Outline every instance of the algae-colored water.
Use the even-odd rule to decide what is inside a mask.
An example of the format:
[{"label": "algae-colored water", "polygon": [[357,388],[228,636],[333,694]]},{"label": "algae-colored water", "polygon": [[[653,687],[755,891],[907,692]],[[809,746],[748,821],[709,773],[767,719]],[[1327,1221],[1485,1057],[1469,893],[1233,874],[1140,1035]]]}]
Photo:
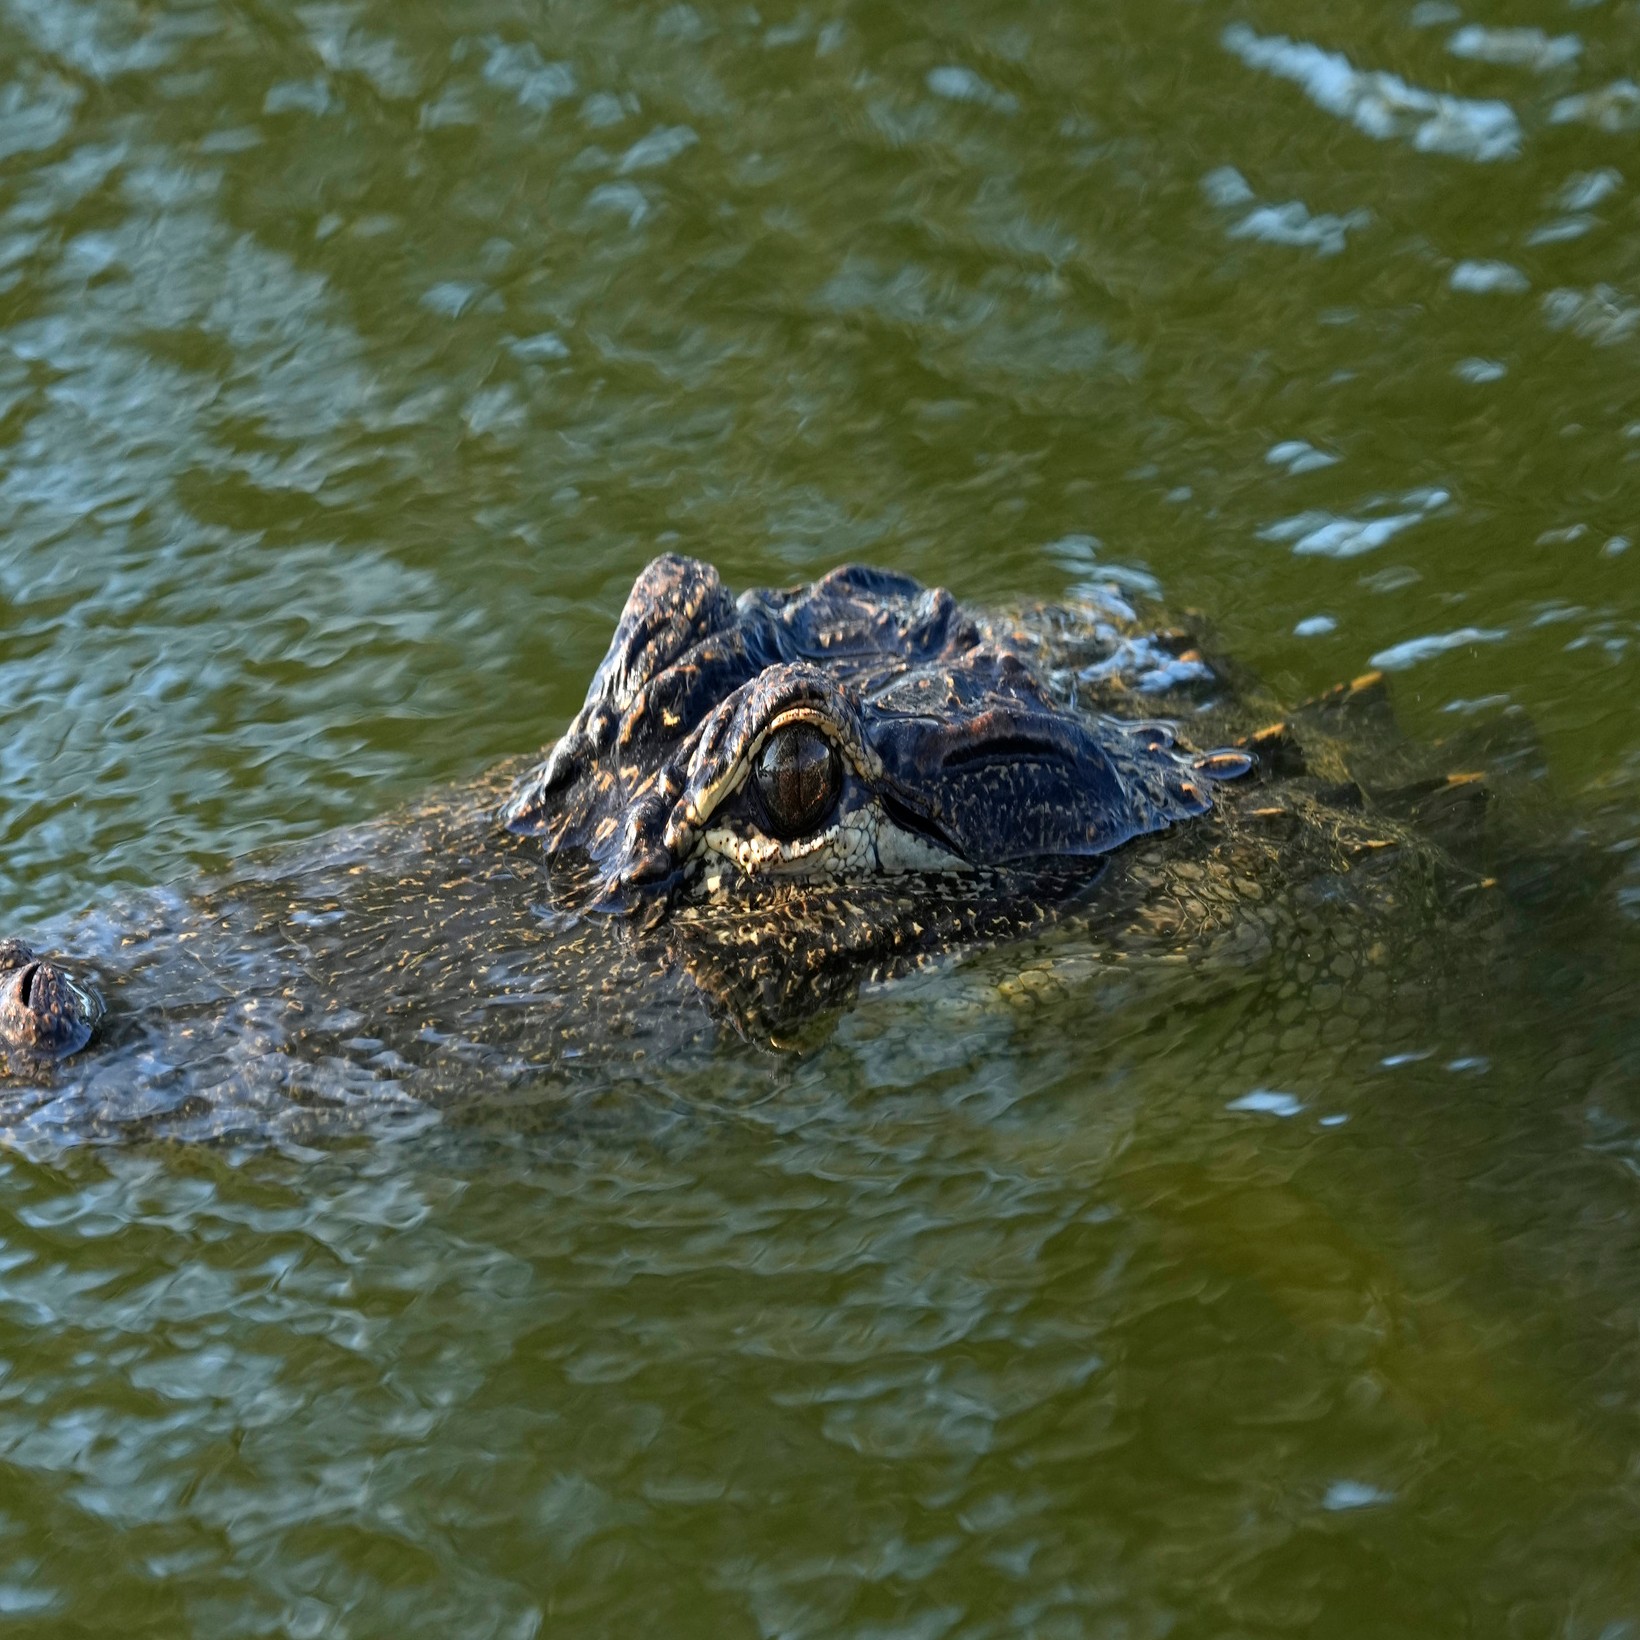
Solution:
[{"label": "algae-colored water", "polygon": [[1380,663],[1416,736],[1499,715],[1535,725],[1550,773],[1525,832],[1587,848],[1586,894],[1540,906],[1541,984],[1497,993],[1479,970],[1418,1054],[1283,1067],[1279,1087],[1216,1061],[1208,1001],[1129,1030],[1120,998],[1076,998],[1033,1016],[970,1000],[1009,975],[1006,953],[879,998],[726,1107],[696,1075],[632,1134],[446,1129],[322,1152],[94,1147],[0,1159],[0,1622],[19,1635],[390,1636],[1619,1636],[1640,1633],[1640,1001],[1620,982],[1640,893],[1640,8],[1622,3],[1207,5],[312,4],[3,0],[0,43],[0,915],[15,930],[350,819],[544,742],[575,709],[635,570],[666,547],[713,559],[733,585],[792,581],[859,557],[985,598],[1065,595],[1099,562],[1136,567],[1211,616],[1224,647],[1293,699]]}]

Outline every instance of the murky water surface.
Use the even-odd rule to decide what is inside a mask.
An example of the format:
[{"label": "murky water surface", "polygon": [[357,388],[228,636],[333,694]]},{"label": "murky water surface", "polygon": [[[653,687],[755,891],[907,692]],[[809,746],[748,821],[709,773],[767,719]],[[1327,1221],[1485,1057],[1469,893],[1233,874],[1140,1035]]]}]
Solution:
[{"label": "murky water surface", "polygon": [[634,571],[667,545],[714,559],[734,585],[803,579],[847,557],[894,565],[978,599],[1067,593],[1099,562],[1137,566],[1213,617],[1225,647],[1294,699],[1378,663],[1416,735],[1519,709],[1545,748],[1540,852],[1582,847],[1588,870],[1545,874],[1533,983],[1501,990],[1448,951],[1458,1001],[1406,1053],[1292,1052],[1293,1012],[1189,993],[1159,1012],[1099,992],[1031,1014],[997,1004],[1008,953],[866,1000],[824,1048],[760,1071],[753,1098],[718,1099],[709,1078],[649,1087],[635,1127],[486,1123],[320,1151],[75,1147],[0,1161],[0,1617],[18,1633],[198,1635],[1631,1635],[1640,1631],[1640,1215],[1632,929],[1640,904],[1640,529],[1640,6],[1623,4],[1106,6],[312,4],[4,0],[0,14],[0,911],[14,929],[351,819],[545,741],[575,708]]}]

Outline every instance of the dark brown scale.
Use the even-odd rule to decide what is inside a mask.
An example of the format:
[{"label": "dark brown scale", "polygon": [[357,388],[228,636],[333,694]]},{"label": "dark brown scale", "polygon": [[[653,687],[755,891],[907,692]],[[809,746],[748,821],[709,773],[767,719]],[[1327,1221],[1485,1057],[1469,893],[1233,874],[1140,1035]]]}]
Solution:
[{"label": "dark brown scale", "polygon": [[774,834],[785,842],[811,834],[822,826],[836,805],[842,783],[841,764],[836,748],[823,733],[809,725],[797,725],[778,731],[765,742],[755,764],[755,781]]}]

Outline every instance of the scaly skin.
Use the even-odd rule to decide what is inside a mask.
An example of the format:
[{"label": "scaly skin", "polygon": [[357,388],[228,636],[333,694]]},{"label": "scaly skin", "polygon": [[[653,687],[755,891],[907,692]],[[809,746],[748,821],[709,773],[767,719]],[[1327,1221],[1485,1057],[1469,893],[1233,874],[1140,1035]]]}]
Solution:
[{"label": "scaly skin", "polygon": [[[1272,704],[1203,657],[1189,638],[1140,618],[1113,589],[1101,603],[983,619],[900,578],[853,571],[790,594],[754,593],[733,604],[707,567],[665,558],[644,573],[583,711],[543,765],[502,767],[469,789],[240,867],[215,883],[128,899],[56,931],[74,969],[0,944],[0,1029],[10,1074],[3,1119],[13,1134],[283,1137],[419,1121],[446,1107],[496,1102],[562,1118],[565,1094],[676,1080],[697,1066],[756,1080],[771,1048],[815,1043],[860,989],[973,949],[1014,942],[1015,967],[993,994],[1003,1012],[1077,1005],[1092,983],[1117,973],[1172,1008],[1225,983],[1258,991],[1257,1029],[1303,1046],[1369,1030],[1432,928],[1487,925],[1487,891],[1428,830],[1466,831],[1478,786],[1441,777],[1417,782],[1373,684],[1349,689],[1272,729]],[[780,847],[758,828],[753,768],[795,700],[804,725],[836,744],[842,790],[814,842]],[[859,870],[861,846],[881,861],[940,857],[937,870]],[[1368,764],[1399,788],[1387,803],[1365,796],[1355,772]]]}]

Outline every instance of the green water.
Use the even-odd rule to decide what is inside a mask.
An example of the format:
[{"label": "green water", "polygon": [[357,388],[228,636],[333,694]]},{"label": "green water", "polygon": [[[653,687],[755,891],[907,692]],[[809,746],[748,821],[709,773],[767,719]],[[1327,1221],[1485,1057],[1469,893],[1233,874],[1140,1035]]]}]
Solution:
[{"label": "green water", "polygon": [[1640,6],[1520,0],[1483,22],[1453,5],[752,6],[2,2],[0,23],[0,913],[14,929],[348,820],[546,741],[576,707],[634,572],[668,546],[713,559],[733,585],[792,581],[859,557],[985,598],[1066,594],[1096,561],[1142,568],[1212,618],[1226,648],[1296,699],[1387,656],[1402,721],[1421,736],[1513,707],[1537,726],[1560,830],[1587,822],[1599,915],[1548,917],[1541,992],[1503,1002],[1478,974],[1454,1023],[1406,1063],[1315,1066],[1259,1109],[1212,1055],[1211,1008],[1125,1031],[1120,1003],[1057,1010],[1043,1028],[960,1007],[963,973],[920,979],[726,1109],[694,1080],[635,1136],[441,1131],[318,1154],[92,1148],[0,1160],[0,1623],[22,1635],[380,1636],[1620,1636],[1640,1634],[1640,1136],[1634,999],[1572,922],[1620,932],[1640,910],[1640,230]]}]

